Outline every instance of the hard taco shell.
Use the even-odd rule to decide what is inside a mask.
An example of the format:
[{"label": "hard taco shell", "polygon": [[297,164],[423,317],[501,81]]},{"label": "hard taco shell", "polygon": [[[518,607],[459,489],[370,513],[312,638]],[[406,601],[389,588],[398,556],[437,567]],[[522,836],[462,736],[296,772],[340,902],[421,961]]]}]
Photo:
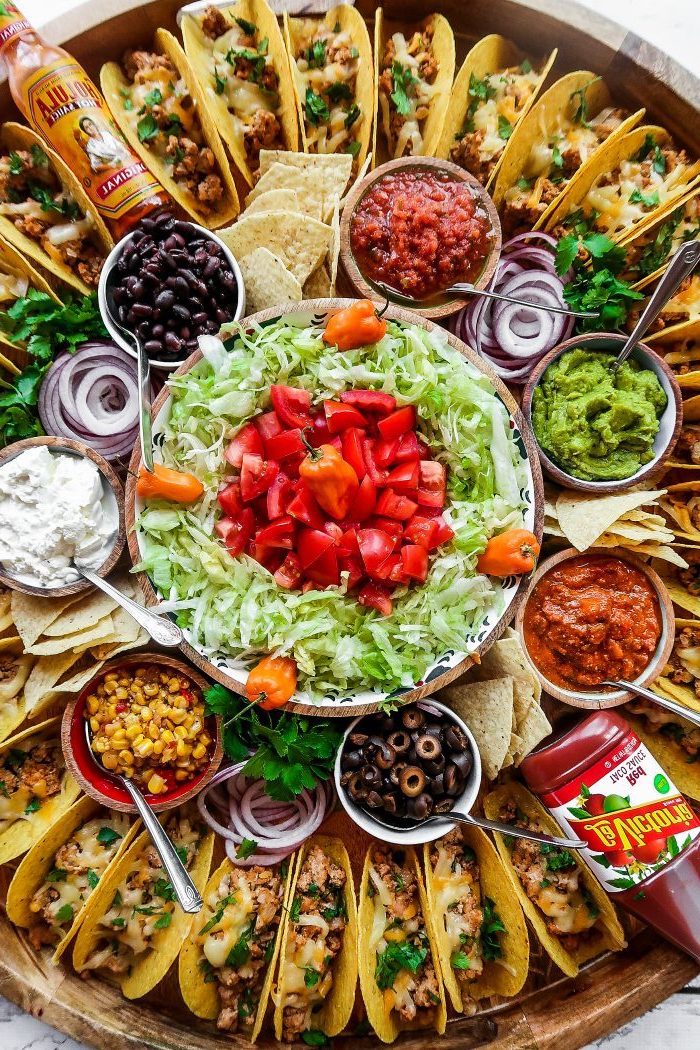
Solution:
[{"label": "hard taco shell", "polygon": [[[578,974],[581,964],[598,955],[605,949],[619,950],[626,946],[625,936],[610,899],[576,851],[571,851],[581,874],[581,883],[589,893],[599,911],[598,923],[601,928],[601,936],[581,943],[574,953],[565,949],[558,938],[551,934],[547,929],[543,914],[526,894],[511,862],[509,850],[501,833],[495,833],[496,845],[522,906],[524,913],[549,956],[567,976],[574,977]],[[498,820],[501,807],[506,801],[514,801],[519,809],[529,817],[535,817],[546,831],[559,835],[563,833],[549,813],[525,787],[515,781],[499,786],[484,799],[484,813],[490,819]]]},{"label": "hard taco shell", "polygon": [[[60,157],[49,148],[41,137],[29,128],[14,122],[7,122],[1,127],[0,140],[8,149],[25,150],[37,145],[46,155],[50,165],[64,189],[72,195],[83,214],[90,217],[93,223],[95,239],[100,245],[105,258],[114,244],[105,224],[85,192],[80,182]],[[91,289],[64,263],[56,261],[33,240],[19,230],[7,216],[0,215],[0,235],[19,251],[48,272],[84,295],[88,295]]]},{"label": "hard taco shell", "polygon": [[[368,1020],[380,1040],[386,1043],[392,1043],[402,1031],[421,1029],[425,1030],[426,1026],[402,1021],[392,1009],[387,1010],[384,994],[375,982],[376,951],[371,942],[374,920],[376,895],[373,899],[368,896],[369,872],[375,847],[371,847],[366,856],[358,899],[358,951],[360,987]],[[446,1026],[446,1004],[438,948],[435,938],[434,925],[430,917],[430,906],[415,850],[411,847],[404,849],[406,866],[415,872],[430,951],[438,983],[440,1001],[436,1013],[435,1029],[438,1034],[444,1034]]]},{"label": "hard taco shell", "polygon": [[[176,958],[190,927],[192,917],[175,904],[170,925],[154,932],[150,946],[127,973],[116,976],[122,992],[127,999],[137,999],[147,994],[165,975]],[[141,852],[150,846],[150,834],[144,830],[131,844],[111,870],[109,878],[103,878],[87,903],[86,913],[73,950],[73,966],[80,971],[100,939],[107,937],[107,930],[99,925],[99,918],[108,911],[116,889],[133,868]],[[197,889],[202,893],[210,867],[214,842],[214,833],[208,830],[201,841],[189,873]]]},{"label": "hard taco shell", "polygon": [[195,221],[208,228],[215,228],[236,218],[240,210],[238,196],[228,160],[217,128],[206,101],[204,88],[200,84],[181,46],[174,36],[162,27],[155,32],[153,50],[168,57],[182,78],[194,102],[195,118],[200,124],[204,144],[213,151],[217,166],[215,173],[221,178],[225,194],[216,209],[202,209],[188,192],[184,190],[173,177],[168,167],[148,145],[139,139],[135,120],[129,119],[135,111],[127,112],[124,107],[124,92],[129,92],[132,86],[118,63],[108,62],[102,66],[100,77],[101,88],[116,122],[131,146],[172,197]]},{"label": "hard taco shell", "polygon": [[[26,280],[29,288],[33,288],[47,294],[57,302],[61,302],[52,287],[43,275],[8,241],[0,235],[0,304],[5,311],[11,303],[9,298],[4,298],[2,294],[3,276],[8,275],[18,275]],[[13,343],[0,329],[0,351],[3,346],[9,347],[14,357],[8,359],[4,353],[0,352],[0,364],[14,375],[20,375],[20,370],[16,364],[26,364],[26,356],[22,343]]]},{"label": "hard taco shell", "polygon": [[[700,801],[700,761],[689,762],[687,757],[674,742],[663,734],[651,731],[646,725],[644,719],[625,710],[625,717],[633,730],[646,746],[681,792],[696,801]],[[665,687],[658,692],[667,693]],[[678,699],[676,695],[668,694],[674,699]]]},{"label": "hard taco shell", "polygon": [[[202,95],[234,164],[250,187],[254,186],[254,177],[247,160],[242,135],[238,132],[235,121],[227,106],[225,94],[217,94],[213,82],[210,43],[202,30],[202,11],[184,15],[181,27],[185,52],[202,89]],[[288,150],[297,151],[299,144],[299,133],[296,103],[288,57],[281,31],[278,25],[276,16],[264,0],[240,0],[235,4],[221,9],[231,21],[237,17],[256,24],[260,39],[268,38],[268,53],[272,59],[279,81],[280,106],[278,113],[283,139]]]},{"label": "hard taco shell", "polygon": [[[476,827],[460,826],[463,842],[474,851],[479,866],[481,899],[487,897],[493,900],[496,912],[506,928],[500,939],[503,957],[499,960],[485,961],[481,977],[464,985],[465,992],[476,1001],[493,995],[512,996],[521,990],[527,976],[529,964],[529,939],[521,905],[511,881],[506,878],[503,864],[496,850],[484,832]],[[440,886],[434,874],[430,859],[431,852],[439,843],[426,843],[423,848],[423,855],[430,920],[433,925],[433,934],[437,947],[444,984],[454,1009],[459,1012],[464,1012],[460,987],[450,961],[452,951],[440,907]]]},{"label": "hard taco shell", "polygon": [[[333,985],[321,1009],[313,1014],[313,1028],[321,1031],[329,1038],[336,1036],[347,1027],[353,1010],[358,972],[357,945],[357,910],[349,855],[341,840],[323,835],[313,835],[299,852],[290,880],[289,903],[293,901],[297,882],[305,859],[311,847],[316,845],[346,872],[345,897],[347,916],[347,924],[344,931],[342,948],[333,965]],[[280,963],[275,998],[274,1026],[276,1039],[281,1041],[283,1029],[284,998],[286,991],[286,968],[288,964],[289,948],[287,941],[290,924],[290,907],[286,909],[280,939]]]}]

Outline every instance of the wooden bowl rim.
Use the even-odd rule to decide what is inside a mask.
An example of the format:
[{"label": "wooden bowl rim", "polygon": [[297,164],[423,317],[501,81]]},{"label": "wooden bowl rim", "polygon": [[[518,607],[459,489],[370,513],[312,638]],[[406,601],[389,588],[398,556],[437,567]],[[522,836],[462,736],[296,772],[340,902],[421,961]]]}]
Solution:
[{"label": "wooden bowl rim", "polygon": [[[61,744],[67,767],[84,792],[96,801],[113,810],[137,815],[137,809],[133,804],[116,800],[105,794],[86,776],[81,765],[76,760],[71,743],[71,732],[76,709],[96,683],[113,670],[144,664],[157,664],[176,670],[185,675],[204,693],[211,685],[207,679],[183,660],[155,651],[145,651],[123,657],[118,656],[104,664],[81,690],[68,703],[61,718]],[[197,795],[205,788],[219,768],[223,758],[223,746],[220,716],[212,716],[216,725],[216,737],[208,765],[205,770],[191,787],[174,798],[160,803],[148,803],[155,812],[163,812],[183,805]]]},{"label": "wooden bowl rim", "polygon": [[[522,410],[535,443],[542,468],[545,474],[562,487],[571,490],[601,495],[619,493],[642,485],[661,473],[679,438],[683,420],[683,398],[677,378],[663,357],[641,340],[637,345],[634,352],[639,351],[653,360],[668,380],[674,398],[675,418],[673,430],[664,449],[638,473],[629,478],[616,481],[590,481],[576,478],[566,472],[550,459],[540,446],[532,424],[532,400],[534,392],[548,366],[565,352],[579,346],[606,339],[615,344],[621,344],[628,338],[625,334],[617,332],[590,332],[569,338],[548,352],[534,368],[523,391],[522,400]],[[605,351],[604,347],[588,346],[593,350]]]},{"label": "wooden bowl rim", "polygon": [[[473,195],[486,210],[493,234],[493,244],[482,273],[473,286],[478,289],[485,289],[492,279],[500,257],[502,245],[502,234],[499,215],[494,202],[484,186],[469,172],[450,161],[432,157],[405,157],[388,161],[368,172],[360,182],[354,184],[348,195],[341,215],[340,236],[340,259],[345,273],[360,297],[377,299],[379,293],[364,277],[356,261],[350,245],[350,227],[356,206],[372,185],[391,171],[402,169],[435,169],[444,172],[469,185]],[[460,296],[441,305],[430,307],[421,307],[419,300],[410,309],[421,317],[435,320],[448,317],[463,309],[468,301]]]},{"label": "wooden bowl rim", "polygon": [[531,658],[526,644],[524,630],[524,617],[528,601],[539,581],[558,564],[576,557],[594,556],[599,557],[615,557],[632,565],[644,574],[655,589],[662,615],[662,632],[657,646],[657,650],[642,674],[637,679],[637,684],[647,685],[657,678],[672,652],[675,639],[675,619],[673,605],[663,580],[652,567],[624,548],[591,548],[581,552],[572,546],[552,555],[539,564],[531,579],[524,599],[515,616],[514,625],[529,663],[545,691],[557,700],[569,706],[591,711],[619,706],[634,698],[632,691],[615,691],[604,697],[597,692],[591,700],[579,699],[570,692],[549,681]]},{"label": "wooden bowl rim", "polygon": [[[115,567],[120,557],[126,543],[125,522],[125,493],[121,482],[114,469],[102,455],[83,442],[68,438],[49,436],[38,436],[17,441],[0,449],[0,466],[12,460],[29,448],[40,446],[77,453],[91,460],[96,466],[114,494],[118,511],[118,527],[113,548],[103,563],[94,572],[101,577],[107,577]],[[6,573],[0,564],[0,584],[25,594],[46,598],[47,600],[79,594],[94,588],[88,580],[80,579],[73,583],[54,588],[48,588],[27,584]]]},{"label": "wooden bowl rim", "polygon": [[[534,438],[515,399],[503,382],[473,350],[451,333],[427,318],[401,307],[391,305],[385,314],[388,318],[420,325],[430,331],[437,331],[470,363],[487,376],[519,429],[526,451],[533,482],[534,533],[541,542],[544,522],[544,486]],[[239,324],[260,324],[287,314],[296,314],[300,312],[325,313],[352,305],[354,298],[335,298],[309,299],[297,304],[280,304],[242,319]],[[135,527],[135,487],[141,462],[140,447],[138,441],[134,446],[127,476],[125,503],[125,512],[128,525],[127,544],[133,564],[138,564],[141,559]],[[354,717],[375,712],[379,707],[379,701],[358,705],[315,706],[291,700],[286,706],[295,713],[328,717]],[[403,704],[416,701],[446,686],[473,665],[473,656],[467,656],[455,666],[434,679],[399,696],[397,702]],[[513,620],[525,594],[525,580],[522,576],[517,593],[484,642],[475,649],[473,655],[481,656],[503,633]],[[186,640],[179,648],[187,658],[216,681],[244,696],[244,687],[219,670],[217,666],[203,658]],[[146,573],[140,571],[137,575],[147,607],[161,602]],[[198,349],[171,374],[174,379],[190,370],[204,357]],[[171,392],[165,385],[153,403],[152,413],[154,420]]]}]

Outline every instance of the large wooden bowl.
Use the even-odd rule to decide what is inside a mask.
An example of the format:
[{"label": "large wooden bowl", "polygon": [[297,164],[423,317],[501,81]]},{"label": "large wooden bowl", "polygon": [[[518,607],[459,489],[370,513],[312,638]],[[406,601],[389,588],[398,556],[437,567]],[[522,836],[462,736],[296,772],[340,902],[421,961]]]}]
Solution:
[{"label": "large wooden bowl", "polygon": [[[535,443],[530,430],[525,426],[519,407],[505,385],[485,362],[453,335],[422,316],[392,305],[385,313],[386,317],[411,323],[439,332],[477,369],[488,376],[510,415],[516,441],[524,450],[531,477],[527,491],[526,525],[541,541],[543,526],[543,485]],[[451,650],[438,654],[420,684],[396,694],[400,703],[413,702],[446,686],[470,667],[499,638],[515,616],[525,590],[526,578],[510,577],[502,581],[505,608],[499,617],[493,609],[482,624],[472,645],[472,655],[463,657]],[[288,706],[300,713],[339,717],[365,714],[377,710],[386,695],[377,690],[374,695],[340,693],[336,696],[329,696],[321,707],[292,701]],[[188,658],[211,677],[241,694],[245,694],[246,673],[237,668],[229,668],[223,655],[210,659],[186,641],[181,648]],[[143,559],[135,524],[137,512],[135,487],[141,464],[141,450],[137,442],[132,454],[126,488],[125,511],[129,551],[135,565]],[[336,298],[314,300],[267,309],[251,316],[250,322],[265,323],[285,315],[303,313],[325,316],[328,312],[350,305],[354,300]],[[146,573],[139,573],[139,579],[147,605],[154,605],[161,601]],[[154,433],[157,433],[159,413],[165,408],[171,392],[165,386],[153,404]],[[202,359],[201,351],[196,351],[171,374],[175,377],[187,373]]]},{"label": "large wooden bowl", "polygon": [[[447,1037],[439,1041],[432,1032],[405,1034],[396,1045],[404,1050],[463,1050],[487,1046],[493,1050],[574,1050],[604,1036],[657,1005],[692,979],[700,970],[696,963],[650,930],[632,937],[628,950],[587,963],[576,980],[564,979],[542,954],[533,956],[532,983],[525,994],[509,1001],[487,1000],[477,1016],[449,1021]],[[605,18],[569,0],[441,0],[436,6],[449,18],[456,31],[458,64],[475,38],[498,32],[540,55],[557,45],[559,53],[555,74],[586,67],[604,75],[617,99],[632,110],[644,104],[649,120],[658,120],[696,152],[700,151],[700,81],[652,45]],[[0,990],[7,998],[76,1039],[103,1050],[228,1050],[249,1047],[245,1037],[223,1034],[189,1014],[181,1003],[176,981],[170,975],[147,999],[128,1003],[114,986],[96,978],[85,983],[66,966],[53,968],[30,947],[24,932],[0,921]],[[65,44],[97,80],[101,63],[120,54],[125,48],[146,42],[159,25],[176,31],[175,15],[181,0],[157,0],[142,5],[138,0],[84,0],[73,11],[55,16],[47,26],[46,37]],[[435,8],[425,0],[384,0],[387,18],[418,19]],[[357,1035],[333,1041],[338,1050],[378,1050],[378,1040]],[[6,84],[0,86],[0,117],[17,119]],[[362,834],[338,828],[352,851],[362,849]],[[377,5],[376,0],[357,0],[361,12],[371,19]],[[256,1044],[264,1050],[275,1050],[279,1046],[267,1035]],[[4,890],[13,870],[0,867]]]}]

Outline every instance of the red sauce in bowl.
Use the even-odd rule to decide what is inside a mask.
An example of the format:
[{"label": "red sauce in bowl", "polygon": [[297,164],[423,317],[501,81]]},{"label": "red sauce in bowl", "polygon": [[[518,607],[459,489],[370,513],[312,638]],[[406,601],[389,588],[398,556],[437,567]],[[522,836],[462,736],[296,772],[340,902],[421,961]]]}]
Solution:
[{"label": "red sauce in bowl", "polygon": [[493,245],[493,233],[487,213],[470,185],[449,174],[428,170],[407,169],[390,172],[375,181],[357,204],[350,224],[350,243],[357,265],[367,280],[385,283],[400,292],[418,299],[429,299],[458,281],[476,282],[483,271]]},{"label": "red sauce in bowl", "polygon": [[610,556],[584,555],[561,562],[540,578],[529,599],[524,614],[523,628],[526,647],[533,662],[549,681],[565,689],[590,691],[598,689],[603,681],[610,679],[634,680],[643,672],[652,658],[662,632],[661,610],[654,587],[643,572],[623,560]]}]

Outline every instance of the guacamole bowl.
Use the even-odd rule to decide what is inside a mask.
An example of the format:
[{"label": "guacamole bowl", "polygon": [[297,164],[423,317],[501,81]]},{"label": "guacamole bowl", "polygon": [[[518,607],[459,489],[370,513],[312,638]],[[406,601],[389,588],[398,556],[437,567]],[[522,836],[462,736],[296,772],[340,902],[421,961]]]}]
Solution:
[{"label": "guacamole bowl", "polygon": [[[587,333],[570,338],[553,349],[535,367],[523,394],[522,409],[534,435],[542,468],[549,477],[563,487],[579,491],[601,493],[618,493],[648,482],[661,471],[679,436],[682,418],[681,392],[677,380],[663,359],[641,342],[615,377],[596,358],[598,354],[618,355],[627,337],[619,333]],[[561,365],[564,355],[568,355],[569,370]]]}]

